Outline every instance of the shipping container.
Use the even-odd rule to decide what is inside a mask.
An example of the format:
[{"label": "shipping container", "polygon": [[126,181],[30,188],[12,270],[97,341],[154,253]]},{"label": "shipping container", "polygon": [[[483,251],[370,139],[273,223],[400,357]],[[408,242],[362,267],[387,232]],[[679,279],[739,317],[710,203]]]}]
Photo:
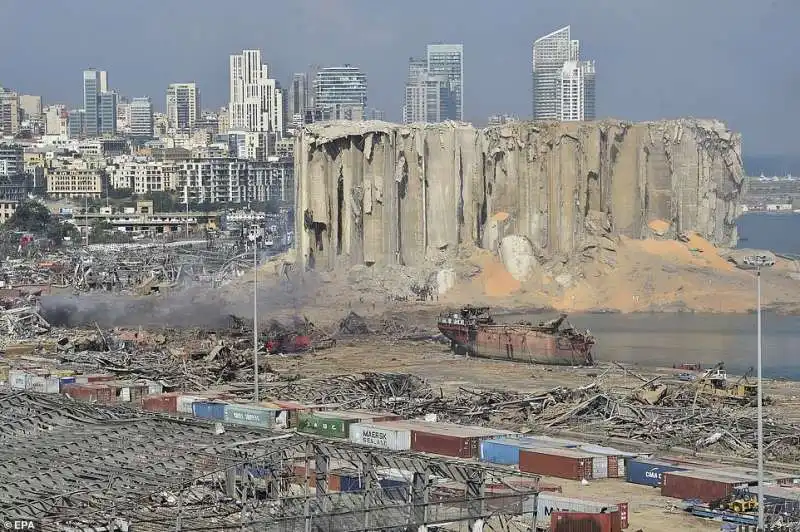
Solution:
[{"label": "shipping container", "polygon": [[519,467],[520,471],[554,477],[576,480],[592,480],[594,455],[569,449],[553,449],[542,448],[538,449],[520,449]]},{"label": "shipping container", "polygon": [[62,393],[76,400],[105,403],[110,403],[114,401],[114,395],[113,391],[109,386],[102,384],[83,384],[76,383],[64,385]]},{"label": "shipping container", "polygon": [[10,367],[6,365],[0,364],[0,382],[8,382],[9,378],[8,379],[9,375]]},{"label": "shipping container", "polygon": [[503,431],[481,427],[417,420],[401,420],[382,423],[380,426],[407,429],[411,431],[411,450],[447,456],[466,458],[477,458],[480,454],[480,441],[485,439],[513,434],[509,431]]},{"label": "shipping container", "polygon": [[236,424],[265,429],[274,428],[277,411],[273,409],[268,409],[257,405],[235,404],[225,404],[223,413],[224,421],[228,423]]},{"label": "shipping container", "polygon": [[353,423],[349,428],[350,436],[350,440],[354,443],[395,450],[409,450],[411,447],[411,431],[407,429],[388,427],[373,423]]},{"label": "shipping container", "polygon": [[753,479],[749,477],[743,476],[737,478],[701,470],[689,470],[685,471],[664,472],[662,476],[661,495],[681,499],[698,499],[704,502],[711,502],[725,497],[732,493],[737,486],[750,483]]},{"label": "shipping container", "polygon": [[223,421],[224,417],[225,403],[221,402],[207,401],[199,401],[192,403],[192,411],[194,416],[201,419]]},{"label": "shipping container", "polygon": [[76,383],[88,383],[105,382],[117,380],[117,376],[112,374],[91,374],[87,375],[76,376]]},{"label": "shipping container", "polygon": [[163,386],[160,382],[150,381],[147,384],[147,395],[155,395],[163,393]]},{"label": "shipping container", "polygon": [[685,467],[676,466],[664,461],[632,459],[626,460],[626,481],[630,483],[656,487],[661,487],[662,475],[667,472],[680,471],[686,471]]},{"label": "shipping container", "polygon": [[149,395],[141,398],[141,403],[144,410],[152,412],[175,413],[177,412],[177,407],[178,393],[165,393],[167,394],[153,395]]},{"label": "shipping container", "polygon": [[58,394],[60,391],[60,383],[58,377],[47,377],[39,375],[30,375],[27,384],[27,390],[38,393]]},{"label": "shipping container", "polygon": [[31,375],[25,371],[13,369],[9,371],[8,381],[11,388],[15,390],[26,390],[28,386],[28,382]]},{"label": "shipping container", "polygon": [[[540,493],[535,496],[529,496],[523,503],[523,513],[529,515],[534,513],[537,524],[545,524],[549,522],[552,514],[556,512],[573,512],[597,514],[601,512],[616,514],[617,530],[628,527],[627,502],[621,503],[566,497],[549,493]],[[624,509],[624,520],[622,513],[621,504]]]},{"label": "shipping container", "polygon": [[68,384],[72,384],[76,382],[76,378],[73,376],[61,376],[60,378],[59,376],[60,393],[63,393],[63,387]]},{"label": "shipping container", "polygon": [[300,432],[331,438],[339,438],[348,439],[350,435],[350,426],[355,423],[372,421],[375,418],[384,418],[388,414],[362,411],[325,411],[323,412],[301,412],[298,417],[299,421],[298,430]]},{"label": "shipping container", "polygon": [[176,400],[176,412],[178,413],[192,415],[193,413],[192,408],[192,404],[196,402],[207,400],[208,399],[200,396],[187,395],[179,394]]},{"label": "shipping container", "polygon": [[608,457],[604,455],[593,455],[592,462],[592,478],[596,480],[608,478]]},{"label": "shipping container", "polygon": [[551,532],[618,532],[622,528],[619,524],[618,514],[614,513],[606,513],[602,514],[596,513],[554,512],[551,516],[549,521]]}]

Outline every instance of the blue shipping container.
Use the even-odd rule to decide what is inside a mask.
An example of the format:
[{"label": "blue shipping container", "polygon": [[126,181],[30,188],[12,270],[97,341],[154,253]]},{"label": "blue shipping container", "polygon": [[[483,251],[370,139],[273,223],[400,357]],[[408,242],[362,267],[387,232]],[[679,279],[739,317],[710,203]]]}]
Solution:
[{"label": "blue shipping container", "polygon": [[224,420],[225,403],[213,402],[194,402],[192,405],[192,411],[194,416],[201,419],[216,420],[220,421]]},{"label": "blue shipping container", "polygon": [[663,473],[678,471],[686,471],[687,469],[657,462],[652,462],[628,459],[626,462],[626,481],[631,483],[656,487],[661,486],[662,478]]},{"label": "blue shipping container", "polygon": [[68,384],[73,384],[76,382],[76,378],[73,376],[69,376],[71,377],[60,377],[59,379],[59,383],[60,389],[63,389],[63,385],[64,386]]},{"label": "blue shipping container", "polygon": [[520,448],[523,442],[507,439],[490,439],[480,441],[480,457],[481,461],[497,464],[508,465],[515,465],[519,463]]},{"label": "blue shipping container", "polygon": [[340,492],[355,492],[363,490],[362,482],[360,477],[356,476],[352,476],[342,475],[340,478]]}]

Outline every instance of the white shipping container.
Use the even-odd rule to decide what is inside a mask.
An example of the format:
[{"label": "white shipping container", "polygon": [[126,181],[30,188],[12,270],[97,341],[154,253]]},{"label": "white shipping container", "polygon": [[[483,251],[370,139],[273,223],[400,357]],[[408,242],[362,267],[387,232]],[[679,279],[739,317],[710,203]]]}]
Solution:
[{"label": "white shipping container", "polygon": [[594,455],[592,462],[592,470],[593,480],[608,478],[608,456],[602,455]]},{"label": "white shipping container", "polygon": [[600,502],[554,495],[548,492],[543,492],[538,494],[538,498],[532,495],[523,502],[523,513],[529,514],[534,511],[534,504],[536,504],[536,524],[549,523],[552,512],[561,511],[587,513],[598,513],[605,508],[607,514],[619,510],[618,505],[605,502]]},{"label": "white shipping container", "polygon": [[618,460],[618,477],[621,478],[625,479],[627,477],[626,468],[627,459],[623,458],[624,457],[619,457]]},{"label": "white shipping container", "polygon": [[411,446],[411,430],[402,428],[390,428],[382,426],[378,426],[368,423],[354,423],[350,425],[350,440],[354,443],[395,450],[409,450]]},{"label": "white shipping container", "polygon": [[56,376],[57,377],[47,377],[45,380],[44,393],[52,394],[56,394],[60,393],[60,378]]},{"label": "white shipping container", "polygon": [[148,390],[147,394],[150,395],[157,395],[163,393],[163,386],[161,383],[155,382],[148,382]]},{"label": "white shipping container", "polygon": [[26,372],[22,370],[9,370],[9,383],[12,389],[19,390],[25,390],[28,385],[28,380],[31,376]]},{"label": "white shipping container", "polygon": [[120,389],[120,401],[126,402],[130,402],[131,400],[131,392],[130,387],[125,386]]},{"label": "white shipping container", "polygon": [[204,398],[199,396],[183,395],[179,395],[176,402],[177,404],[177,412],[191,415],[193,414],[192,407],[192,403],[206,400],[208,400]]},{"label": "white shipping container", "polygon": [[36,375],[29,375],[27,379],[26,389],[34,392],[41,393],[45,393],[46,385],[46,378],[42,376]]}]

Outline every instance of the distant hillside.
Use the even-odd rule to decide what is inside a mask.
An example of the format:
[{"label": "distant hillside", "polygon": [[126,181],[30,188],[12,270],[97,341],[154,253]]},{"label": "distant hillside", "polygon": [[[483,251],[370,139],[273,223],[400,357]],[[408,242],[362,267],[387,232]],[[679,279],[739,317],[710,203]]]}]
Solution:
[{"label": "distant hillside", "polygon": [[767,176],[771,176],[776,175],[781,176],[789,174],[800,176],[800,155],[743,155],[743,161],[746,174],[752,176],[758,176],[762,173]]}]

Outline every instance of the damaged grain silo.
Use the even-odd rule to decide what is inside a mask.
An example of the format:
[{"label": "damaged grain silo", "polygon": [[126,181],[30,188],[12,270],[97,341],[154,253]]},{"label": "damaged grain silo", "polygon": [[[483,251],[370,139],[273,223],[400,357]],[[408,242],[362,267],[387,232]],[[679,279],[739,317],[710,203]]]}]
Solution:
[{"label": "damaged grain silo", "polygon": [[304,127],[295,148],[297,210],[297,260],[303,265],[325,269],[362,264],[421,266],[428,260],[465,244],[496,250],[503,235],[520,235],[544,256],[569,255],[591,245],[601,233],[639,238],[647,235],[647,223],[655,218],[670,221],[677,232],[694,230],[718,245],[735,244],[735,217],[742,184],[741,137],[715,120],[682,119],[640,123],[611,120],[592,122],[520,122],[482,129],[461,123],[399,125],[383,122],[334,122]]}]

